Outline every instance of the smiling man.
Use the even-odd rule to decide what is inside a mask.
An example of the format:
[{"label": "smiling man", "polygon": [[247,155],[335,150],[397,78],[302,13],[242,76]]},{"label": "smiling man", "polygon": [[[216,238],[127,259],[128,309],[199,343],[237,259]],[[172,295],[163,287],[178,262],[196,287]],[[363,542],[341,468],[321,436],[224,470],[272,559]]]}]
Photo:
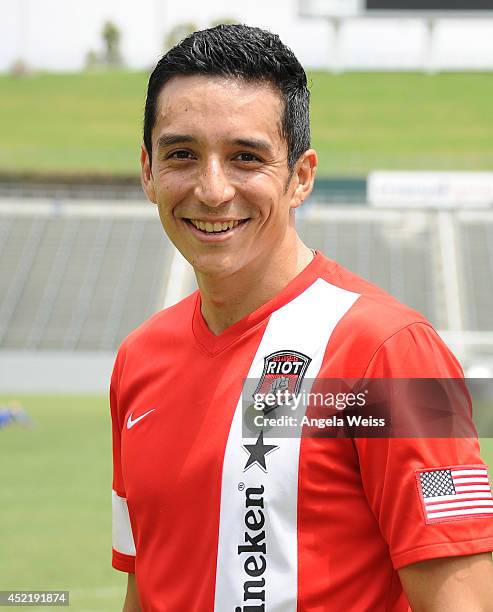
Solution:
[{"label": "smiling man", "polygon": [[[310,146],[309,97],[304,69],[277,36],[253,27],[230,25],[197,32],[169,51],[159,62],[149,80],[141,158],[143,187],[150,201],[156,204],[165,233],[195,269],[199,290],[175,306],[157,314],[127,337],[118,354],[110,387],[113,434],[113,566],[129,575],[124,612],[326,612],[334,610],[404,612],[410,608],[424,612],[489,611],[493,600],[493,500],[476,439],[361,439],[294,436],[282,439],[243,435],[242,391],[245,378],[256,380],[259,388],[298,391],[305,380],[321,378],[461,378],[461,368],[424,317],[305,245],[295,230],[295,212],[312,190],[317,158]],[[461,494],[470,484],[476,493]]]},{"label": "smiling man", "polygon": [[[254,310],[280,290],[312,260],[313,254],[297,237],[290,212],[299,206],[311,188],[316,164],[315,152],[307,148],[288,165],[288,152],[282,126],[283,101],[272,83],[233,78],[223,75],[174,76],[160,92],[151,140],[143,149],[142,158],[144,187],[150,200],[157,204],[163,227],[171,240],[194,267],[201,292],[203,313],[210,329],[216,334]],[[254,294],[249,289],[253,284],[257,288]]]}]

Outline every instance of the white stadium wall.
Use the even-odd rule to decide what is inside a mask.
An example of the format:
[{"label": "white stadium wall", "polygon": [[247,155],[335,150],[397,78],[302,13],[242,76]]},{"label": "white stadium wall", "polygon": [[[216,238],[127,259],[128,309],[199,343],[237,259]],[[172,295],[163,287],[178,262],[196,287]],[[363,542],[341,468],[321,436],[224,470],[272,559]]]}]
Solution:
[{"label": "white stadium wall", "polygon": [[[61,71],[82,69],[88,50],[100,51],[101,29],[105,20],[112,19],[122,32],[122,52],[128,67],[145,69],[154,64],[161,53],[165,32],[179,22],[192,21],[199,27],[207,27],[213,20],[227,17],[275,31],[292,47],[304,65],[313,68],[333,68],[335,63],[334,52],[334,28],[323,19],[299,18],[297,0],[252,0],[247,3],[232,3],[225,0],[214,0],[196,5],[192,15],[189,3],[173,3],[162,0],[142,0],[138,3],[127,0],[88,0],[84,4],[73,0],[21,0],[17,2],[0,4],[0,71],[6,71],[16,59],[21,59],[33,68]],[[337,68],[345,70],[419,70],[427,63],[428,49],[427,30],[424,20],[417,18],[388,19],[375,17],[350,20],[342,25],[338,45]],[[433,44],[433,68],[437,70],[493,70],[493,18],[474,18],[438,19]]]},{"label": "white stadium wall", "polygon": [[0,392],[5,393],[108,393],[111,374],[116,353],[108,352],[31,351],[0,350]]}]

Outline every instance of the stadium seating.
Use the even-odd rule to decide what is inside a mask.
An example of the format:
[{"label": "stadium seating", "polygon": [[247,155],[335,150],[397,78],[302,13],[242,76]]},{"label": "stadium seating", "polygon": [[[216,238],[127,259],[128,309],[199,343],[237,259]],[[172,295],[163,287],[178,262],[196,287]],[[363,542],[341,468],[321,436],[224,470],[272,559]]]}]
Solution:
[{"label": "stadium seating", "polygon": [[398,299],[420,311],[439,327],[447,326],[444,314],[439,307],[438,282],[440,272],[436,262],[433,240],[433,229],[427,216],[421,212],[401,212],[396,215],[394,211],[374,211],[366,209],[330,209],[313,211],[309,218],[305,217],[299,223],[300,232],[310,246],[319,250],[357,274],[384,288]]},{"label": "stadium seating", "polygon": [[488,220],[484,214],[480,220],[468,216],[462,220],[460,228],[460,239],[462,248],[461,269],[461,279],[463,287],[463,292],[467,299],[465,306],[465,328],[475,331],[493,331],[493,215]]},{"label": "stadium seating", "polygon": [[[150,315],[195,289],[193,277],[177,259],[176,251],[164,236],[155,210],[140,201],[121,203],[117,201],[43,200],[5,198],[0,200],[0,348],[8,350],[115,351],[124,336]],[[428,317],[439,330],[459,340],[454,347],[465,355],[477,354],[493,356],[493,210],[381,209],[360,205],[323,205],[314,200],[300,211],[297,223],[301,236],[311,247],[319,249],[349,269],[375,283]]]},{"label": "stadium seating", "polygon": [[48,212],[40,207],[40,213],[32,212],[26,215],[22,209],[2,214],[0,237],[0,344],[3,348],[65,350],[114,350],[125,335],[162,306],[172,254],[171,246],[164,237],[155,214],[143,216],[140,208],[126,210],[124,215],[118,214],[109,206],[72,213],[69,206],[62,209],[54,208]]}]

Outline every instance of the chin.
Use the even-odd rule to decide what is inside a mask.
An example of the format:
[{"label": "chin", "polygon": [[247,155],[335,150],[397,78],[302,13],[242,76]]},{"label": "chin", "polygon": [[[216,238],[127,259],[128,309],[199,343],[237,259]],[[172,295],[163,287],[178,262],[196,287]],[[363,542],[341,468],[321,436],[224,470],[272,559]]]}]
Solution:
[{"label": "chin", "polygon": [[205,276],[217,278],[225,277],[229,276],[238,270],[238,262],[232,257],[227,255],[221,256],[215,255],[217,256],[200,256],[192,257],[190,262],[193,267],[195,272]]}]

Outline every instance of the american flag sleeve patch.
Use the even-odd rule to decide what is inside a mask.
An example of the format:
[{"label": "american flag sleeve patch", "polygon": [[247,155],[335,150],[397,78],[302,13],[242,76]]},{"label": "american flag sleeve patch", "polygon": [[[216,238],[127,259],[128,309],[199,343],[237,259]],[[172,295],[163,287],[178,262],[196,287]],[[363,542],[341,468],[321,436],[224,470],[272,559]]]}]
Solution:
[{"label": "american flag sleeve patch", "polygon": [[430,523],[469,518],[482,517],[493,517],[493,497],[486,467],[482,466],[457,466],[448,468],[417,470],[416,474],[418,489],[423,505],[425,519],[426,523]]}]

